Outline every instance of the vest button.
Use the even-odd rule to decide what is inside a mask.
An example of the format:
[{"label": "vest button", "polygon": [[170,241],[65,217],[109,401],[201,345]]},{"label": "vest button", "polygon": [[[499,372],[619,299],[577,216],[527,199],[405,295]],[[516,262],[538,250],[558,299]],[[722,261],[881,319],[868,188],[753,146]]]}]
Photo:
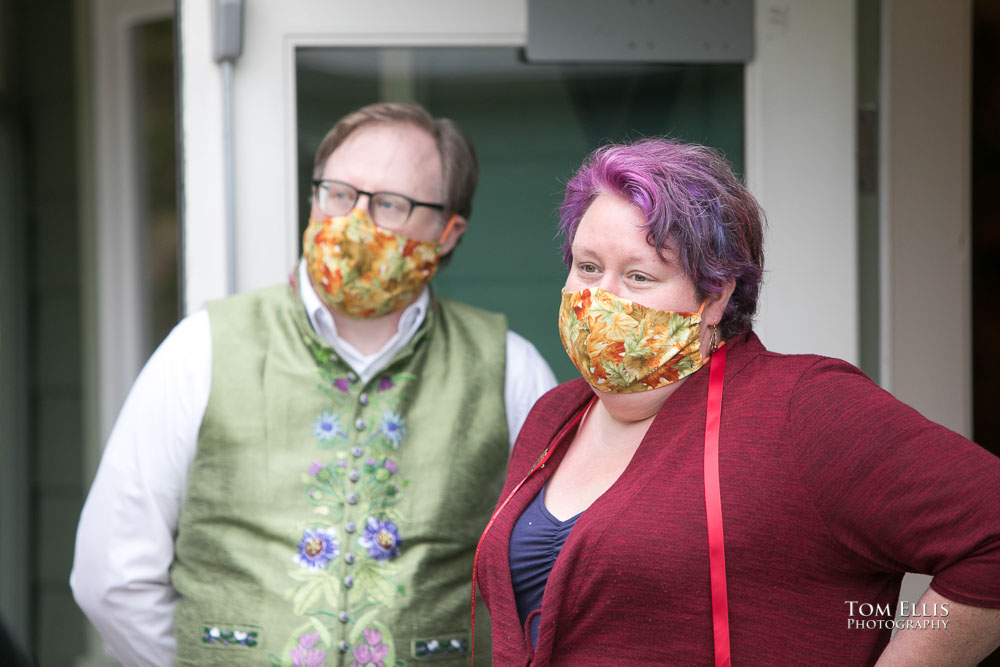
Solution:
[{"label": "vest button", "polygon": [[357,381],[358,377],[355,372],[348,372],[347,376],[350,381],[353,382]]},{"label": "vest button", "polygon": [[360,394],[359,398],[359,402],[364,406],[368,405],[369,401],[369,397],[367,393],[364,392]]},{"label": "vest button", "polygon": [[367,425],[364,419],[359,417],[355,422],[355,428],[360,431],[363,431]]}]

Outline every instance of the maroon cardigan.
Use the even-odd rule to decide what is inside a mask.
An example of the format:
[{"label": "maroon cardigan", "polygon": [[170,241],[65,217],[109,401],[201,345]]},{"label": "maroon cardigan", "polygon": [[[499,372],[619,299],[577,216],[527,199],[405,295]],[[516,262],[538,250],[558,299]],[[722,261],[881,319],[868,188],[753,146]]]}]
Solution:
[{"label": "maroon cardigan", "polygon": [[[903,571],[934,574],[933,588],[952,601],[1000,609],[1000,460],[968,440],[928,420],[881,389],[848,363],[812,355],[780,355],[766,351],[754,334],[731,339],[726,371],[720,441],[720,470],[733,664],[739,665],[810,664],[863,665],[876,661],[892,631],[849,628],[850,621],[878,620],[863,604],[895,606]],[[543,599],[537,649],[533,650],[516,612],[508,560],[510,535],[516,521],[564,456],[572,430],[544,467],[532,474],[494,519],[481,544],[476,576],[492,615],[494,660],[496,665],[713,665],[712,619],[702,465],[708,366],[685,381],[663,405],[623,474],[577,521],[551,572]],[[594,394],[580,378],[555,388],[537,402],[521,431],[509,467],[501,504],[529,471],[562,427],[580,412]]]}]

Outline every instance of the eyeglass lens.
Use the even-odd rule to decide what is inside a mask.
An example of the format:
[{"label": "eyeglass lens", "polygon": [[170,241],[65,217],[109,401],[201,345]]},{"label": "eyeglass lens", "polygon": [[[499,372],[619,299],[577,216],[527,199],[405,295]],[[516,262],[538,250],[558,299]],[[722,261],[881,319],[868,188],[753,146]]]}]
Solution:
[{"label": "eyeglass lens", "polygon": [[[404,197],[390,193],[375,193],[369,198],[368,209],[374,222],[381,227],[388,228],[398,227],[404,224],[409,216],[412,204]],[[338,216],[347,214],[355,205],[360,195],[358,190],[348,184],[336,182],[324,182],[318,187],[317,196],[317,204],[321,211],[330,216]]]}]

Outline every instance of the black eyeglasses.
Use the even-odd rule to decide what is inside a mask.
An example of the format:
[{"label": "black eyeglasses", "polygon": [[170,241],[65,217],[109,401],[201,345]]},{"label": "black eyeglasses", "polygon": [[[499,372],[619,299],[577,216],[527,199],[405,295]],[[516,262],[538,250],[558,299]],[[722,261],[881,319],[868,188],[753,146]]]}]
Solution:
[{"label": "black eyeglasses", "polygon": [[353,209],[361,194],[369,197],[368,209],[376,225],[388,229],[398,229],[406,223],[415,207],[424,207],[444,211],[444,205],[440,204],[421,202],[397,193],[387,192],[369,192],[361,190],[345,182],[325,179],[316,179],[312,182],[314,187],[316,204],[320,211],[329,216],[343,216]]}]

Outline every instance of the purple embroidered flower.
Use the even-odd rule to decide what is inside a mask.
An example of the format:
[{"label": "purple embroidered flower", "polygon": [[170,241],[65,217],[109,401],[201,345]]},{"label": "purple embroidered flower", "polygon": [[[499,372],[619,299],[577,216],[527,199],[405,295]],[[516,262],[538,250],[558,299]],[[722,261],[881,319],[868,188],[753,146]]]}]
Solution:
[{"label": "purple embroidered flower", "polygon": [[406,431],[403,418],[397,413],[390,411],[386,411],[383,415],[382,420],[379,426],[379,430],[390,442],[394,449],[398,449],[399,446],[406,434]]},{"label": "purple embroidered flower", "polygon": [[320,471],[324,469],[324,466],[319,462],[312,462],[309,467],[309,472],[313,477],[317,476]]},{"label": "purple embroidered flower", "polygon": [[390,389],[395,385],[389,376],[383,376],[380,380],[377,388],[377,392],[382,392],[386,391]]},{"label": "purple embroidered flower", "polygon": [[385,469],[389,471],[390,474],[396,474],[398,471],[398,464],[391,459],[387,459],[384,465]]},{"label": "purple embroidered flower", "polygon": [[340,391],[345,393],[349,391],[349,382],[347,378],[340,378],[333,381],[333,386]]},{"label": "purple embroidered flower", "polygon": [[373,457],[369,457],[365,462],[367,466],[374,467],[378,464],[378,460]]},{"label": "purple embroidered flower", "polygon": [[330,412],[325,411],[316,417],[316,419],[311,425],[314,435],[321,441],[329,441],[339,437],[345,437],[348,435],[341,428],[339,416]]},{"label": "purple embroidered flower", "polygon": [[347,465],[346,461],[341,460],[337,462],[337,466],[340,468],[345,468],[348,466]]},{"label": "purple embroidered flower", "polygon": [[385,667],[384,661],[389,652],[389,648],[387,644],[382,644],[382,634],[378,630],[370,629],[363,630],[364,643],[360,644],[354,649],[351,667]]},{"label": "purple embroidered flower", "polygon": [[299,550],[293,558],[294,561],[304,568],[311,570],[317,570],[325,568],[329,562],[339,555],[339,543],[332,530],[321,528],[314,530],[306,530],[298,546]]},{"label": "purple embroidered flower", "polygon": [[369,516],[366,523],[364,535],[358,537],[358,543],[367,550],[370,557],[380,561],[390,560],[399,555],[401,541],[396,524],[390,520],[381,521]]}]

